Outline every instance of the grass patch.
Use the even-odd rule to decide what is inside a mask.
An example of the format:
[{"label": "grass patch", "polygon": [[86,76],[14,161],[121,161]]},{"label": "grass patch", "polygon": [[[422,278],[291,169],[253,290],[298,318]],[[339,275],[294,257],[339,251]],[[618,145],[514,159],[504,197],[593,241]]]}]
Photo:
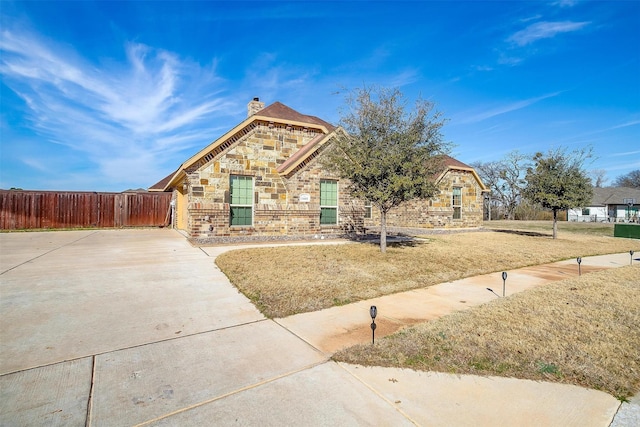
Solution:
[{"label": "grass patch", "polygon": [[[216,259],[216,263],[238,289],[250,298],[268,318],[283,317],[297,313],[314,311],[334,306],[482,274],[584,256],[624,252],[632,249],[640,253],[639,240],[606,237],[590,232],[561,232],[557,240],[550,239],[550,227],[547,235],[542,233],[509,233],[492,231],[437,235],[429,235],[427,239],[415,241],[411,244],[389,245],[386,254],[381,254],[377,245],[368,243],[358,243],[330,246],[298,246],[236,250],[222,254]],[[511,221],[508,226],[523,225],[520,221]]]},{"label": "grass patch", "polygon": [[[484,227],[488,229],[499,230],[506,230],[532,232],[550,236],[552,235],[553,221],[507,221],[501,220],[499,221],[484,221]],[[595,236],[604,236],[613,237],[615,223],[576,222],[568,221],[558,221],[558,234],[566,232],[569,233],[576,233]]]},{"label": "grass patch", "polygon": [[377,340],[375,345],[357,345],[334,354],[334,360],[363,365],[388,366],[450,373],[492,375],[568,383],[604,391],[622,400],[640,391],[640,266],[634,265],[590,274],[536,288],[406,329],[388,337]]}]

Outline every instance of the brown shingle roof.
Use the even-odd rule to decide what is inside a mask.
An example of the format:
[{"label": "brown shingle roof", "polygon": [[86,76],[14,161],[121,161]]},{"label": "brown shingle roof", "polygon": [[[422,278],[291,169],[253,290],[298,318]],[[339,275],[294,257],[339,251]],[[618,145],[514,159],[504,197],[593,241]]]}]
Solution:
[{"label": "brown shingle roof", "polygon": [[443,155],[444,161],[444,165],[447,167],[452,167],[465,168],[472,169],[472,167],[458,160],[447,155]]},{"label": "brown shingle roof", "polygon": [[148,190],[151,191],[158,191],[162,192],[170,181],[176,172],[177,171],[175,171],[170,174],[155,184],[151,186]]},{"label": "brown shingle roof", "polygon": [[327,122],[317,117],[302,114],[279,102],[276,102],[255,113],[258,116],[269,117],[281,120],[287,120],[324,126],[330,132],[336,128]]}]

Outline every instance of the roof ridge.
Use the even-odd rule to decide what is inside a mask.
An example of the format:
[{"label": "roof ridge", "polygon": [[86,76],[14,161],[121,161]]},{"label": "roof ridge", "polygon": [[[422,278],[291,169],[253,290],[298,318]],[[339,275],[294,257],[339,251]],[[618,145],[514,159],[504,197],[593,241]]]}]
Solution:
[{"label": "roof ridge", "polygon": [[289,120],[316,125],[322,126],[326,128],[328,132],[330,132],[335,129],[335,126],[316,116],[308,115],[302,113],[278,101],[275,102],[255,113],[256,116],[268,117],[283,120]]}]

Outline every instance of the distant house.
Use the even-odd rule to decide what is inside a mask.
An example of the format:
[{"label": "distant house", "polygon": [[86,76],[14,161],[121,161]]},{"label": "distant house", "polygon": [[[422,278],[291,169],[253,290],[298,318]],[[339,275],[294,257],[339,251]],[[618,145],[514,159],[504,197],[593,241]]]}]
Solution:
[{"label": "distant house", "polygon": [[569,209],[568,214],[568,221],[589,222],[639,222],[640,200],[640,189],[623,187],[607,187],[605,188],[594,188],[592,201],[589,206],[579,208]]},{"label": "distant house", "polygon": [[[173,192],[173,225],[193,238],[213,240],[234,239],[254,239],[282,236],[295,237],[333,235],[359,231],[379,225],[379,213],[366,201],[353,198],[348,192],[348,182],[322,167],[319,158],[342,129],[314,116],[302,114],[278,102],[266,106],[255,97],[248,105],[248,115],[246,119],[187,160],[173,173],[151,187],[150,191]],[[479,227],[482,223],[483,195],[487,190],[474,169],[448,156],[444,162],[444,170],[436,179],[441,193],[429,200],[414,200],[388,213],[387,225],[396,227],[450,228]]]}]

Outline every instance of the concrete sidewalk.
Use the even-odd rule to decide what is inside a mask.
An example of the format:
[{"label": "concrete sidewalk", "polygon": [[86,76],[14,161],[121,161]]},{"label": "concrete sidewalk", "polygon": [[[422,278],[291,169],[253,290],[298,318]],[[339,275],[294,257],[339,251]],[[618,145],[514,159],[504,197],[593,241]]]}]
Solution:
[{"label": "concrete sidewalk", "polygon": [[[502,295],[503,281],[500,272],[457,280],[428,287],[367,300],[314,312],[300,314],[274,320],[325,354],[330,355],[342,348],[371,341],[369,308],[374,304],[378,311],[376,337],[382,337],[395,332],[403,327],[430,320],[492,300]],[[545,265],[526,267],[508,271],[505,289],[506,296],[552,282],[578,276],[579,272],[576,260],[567,260]],[[582,274],[601,270],[629,265],[630,255],[624,253],[583,258],[580,266]],[[487,288],[491,288],[496,293],[491,293]]]},{"label": "concrete sidewalk", "polygon": [[[378,337],[402,326],[495,298],[485,289],[487,281],[442,284],[430,294],[426,289],[273,321],[265,318],[229,282],[212,261],[215,255],[235,247],[194,248],[174,230],[100,230],[88,231],[0,234],[0,426],[58,425],[62,426],[197,425],[487,425],[609,426],[621,404],[606,393],[565,385],[508,379],[426,373],[387,368],[366,368],[330,362],[329,356],[335,348],[370,339],[368,307],[376,303],[380,311]],[[565,275],[576,275],[575,260],[537,271],[547,280],[529,271],[508,272],[507,294]],[[583,259],[582,269],[612,267],[629,264],[627,257]],[[633,404],[624,404],[621,413],[634,422]],[[493,275],[487,275],[493,289],[501,288]],[[333,329],[333,333],[317,333],[324,328]]]},{"label": "concrete sidewalk", "polygon": [[[362,367],[339,364],[379,393],[416,425],[513,426],[598,426],[633,427],[640,426],[640,394],[624,405],[608,394],[575,386],[498,377],[484,377],[418,372],[394,368]],[[274,320],[279,324],[329,357],[337,350],[356,344],[368,343],[371,339],[369,308],[374,304],[378,309],[376,337],[383,337],[412,324],[427,321],[495,299],[497,295],[488,291],[489,287],[501,296],[503,284],[502,273],[498,272],[449,282],[429,287]],[[538,286],[592,272],[629,265],[631,256],[626,253],[581,258],[580,267],[575,259],[536,266],[526,267],[508,271],[505,292],[506,296]],[[276,247],[284,244],[253,245],[202,248],[213,258],[224,252],[247,247]],[[317,242],[313,244],[331,244],[331,242]]]}]

